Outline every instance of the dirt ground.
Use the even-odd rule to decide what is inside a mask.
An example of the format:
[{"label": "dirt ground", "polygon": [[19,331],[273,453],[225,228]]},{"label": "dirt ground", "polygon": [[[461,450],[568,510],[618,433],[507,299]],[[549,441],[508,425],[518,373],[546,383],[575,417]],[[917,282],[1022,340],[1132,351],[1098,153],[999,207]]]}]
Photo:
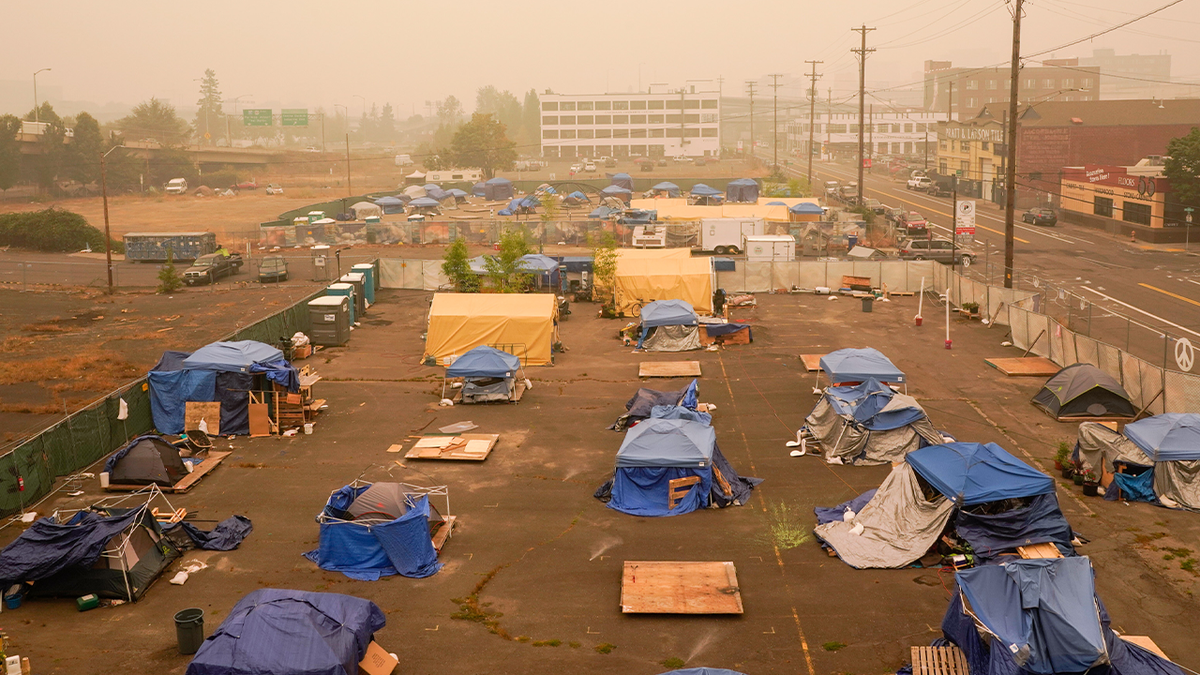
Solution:
[{"label": "dirt ground", "polygon": [[[189,659],[176,654],[172,614],[187,607],[203,607],[209,634],[243,595],[262,586],[347,593],[371,599],[385,611],[388,623],[376,640],[400,655],[404,674],[661,673],[673,665],[725,667],[752,674],[893,673],[907,658],[909,648],[935,638],[948,600],[949,575],[935,569],[855,570],[827,555],[811,540],[790,549],[771,528],[811,529],[813,507],[834,505],[879,484],[888,468],[832,466],[815,457],[791,458],[785,445],[814,404],[814,376],[804,371],[797,355],[870,345],[884,351],[910,376],[909,390],[926,408],[935,424],[962,440],[995,442],[1045,470],[1058,440],[1074,438],[1074,428],[1051,420],[1027,402],[1041,383],[1032,378],[1007,378],[982,363],[985,357],[1016,354],[1000,346],[1004,329],[955,322],[951,351],[936,321],[913,327],[916,298],[899,298],[863,315],[857,303],[798,295],[760,295],[758,309],[737,311],[754,325],[754,344],[686,355],[701,362],[700,399],[716,405],[713,422],[721,449],[741,474],[765,478],[748,505],[669,518],[635,518],[606,508],[591,495],[610,474],[621,436],[606,429],[638,386],[677,389],[685,380],[638,380],[638,362],[678,360],[677,354],[635,354],[614,339],[618,322],[596,319],[583,303],[560,329],[568,351],[551,367],[529,369],[534,386],[517,405],[437,407],[441,370],[421,365],[423,320],[430,293],[385,290],[347,348],[329,349],[309,361],[324,378],[314,393],[330,402],[310,437],[221,440],[235,454],[187,495],[172,497],[172,503],[213,522],[238,512],[254,520],[254,532],[235,552],[188,552],[177,566],[198,559],[209,565],[180,587],[159,580],[138,603],[78,613],[72,600],[35,599],[0,617],[12,653],[29,656],[37,673],[81,675],[120,672],[182,673]],[[1098,589],[1120,633],[1150,635],[1184,666],[1200,668],[1195,646],[1197,580],[1168,549],[1197,548],[1200,520],[1196,514],[1083,498],[1074,485],[1059,487],[1059,501],[1096,567]],[[318,544],[315,517],[330,492],[357,478],[449,486],[450,508],[461,524],[440,554],[446,568],[431,578],[359,582],[319,569],[300,555]],[[734,562],[746,613],[730,617],[622,615],[619,608],[621,569],[624,560],[710,560]],[[402,460],[385,450],[416,432],[468,420],[502,439],[483,463]],[[37,510],[77,508],[100,496],[93,483],[82,497],[54,496]],[[2,544],[17,536],[19,524],[0,529]],[[460,613],[468,599],[483,612]],[[474,619],[495,621],[498,635]]]}]

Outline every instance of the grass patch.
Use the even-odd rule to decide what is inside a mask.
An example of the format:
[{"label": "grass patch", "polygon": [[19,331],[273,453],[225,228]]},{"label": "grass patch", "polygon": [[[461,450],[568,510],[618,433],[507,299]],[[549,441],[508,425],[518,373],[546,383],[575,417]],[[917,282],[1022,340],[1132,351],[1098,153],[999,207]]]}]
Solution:
[{"label": "grass patch", "polygon": [[556,639],[552,639],[550,640],[544,640],[534,641],[530,644],[535,647],[557,647],[561,645],[563,641]]},{"label": "grass patch", "polygon": [[574,649],[580,648],[581,647],[581,643],[577,641],[569,641],[568,646]]},{"label": "grass patch", "polygon": [[125,360],[109,356],[85,355],[65,357],[52,357],[23,361],[0,362],[0,385],[18,384],[35,382],[57,391],[107,391],[115,386],[141,374],[141,370]]},{"label": "grass patch", "polygon": [[1139,544],[1148,544],[1153,541],[1166,537],[1166,532],[1154,532],[1149,534],[1140,534],[1135,536],[1135,541]]},{"label": "grass patch", "polygon": [[531,642],[532,638],[528,636],[522,635],[515,637],[515,641],[522,643],[527,643]]},{"label": "grass patch", "polygon": [[838,641],[831,641],[822,644],[822,649],[832,652],[840,650],[849,645]]},{"label": "grass patch", "polygon": [[809,511],[796,506],[781,502],[777,504],[770,505],[767,512],[768,522],[768,529],[767,542],[782,550],[786,550],[798,547],[811,539],[810,531],[810,523],[811,519]]},{"label": "grass patch", "polygon": [[616,645],[609,643],[602,643],[595,645],[594,649],[597,653],[604,654],[608,654],[616,649]]},{"label": "grass patch", "polygon": [[1196,559],[1190,557],[1180,562],[1180,568],[1183,570],[1193,574],[1197,574],[1196,565]]},{"label": "grass patch", "polygon": [[677,669],[681,668],[685,665],[685,661],[677,657],[670,657],[661,661],[661,666],[672,669]]}]

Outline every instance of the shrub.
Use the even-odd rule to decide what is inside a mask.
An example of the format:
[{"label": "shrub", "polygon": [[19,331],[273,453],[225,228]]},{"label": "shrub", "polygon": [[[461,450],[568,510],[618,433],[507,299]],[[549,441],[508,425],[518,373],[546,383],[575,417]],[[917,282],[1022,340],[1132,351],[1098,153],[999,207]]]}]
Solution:
[{"label": "shrub", "polygon": [[[0,245],[51,252],[76,251],[89,247],[93,250],[104,250],[104,237],[102,231],[90,225],[83,216],[69,211],[51,208],[41,211],[0,214]],[[113,252],[124,252],[123,242],[110,241]]]},{"label": "shrub", "polygon": [[173,262],[173,253],[168,247],[168,258],[166,262],[160,269],[158,274],[159,284],[156,291],[163,294],[172,293],[182,287],[182,280]]}]

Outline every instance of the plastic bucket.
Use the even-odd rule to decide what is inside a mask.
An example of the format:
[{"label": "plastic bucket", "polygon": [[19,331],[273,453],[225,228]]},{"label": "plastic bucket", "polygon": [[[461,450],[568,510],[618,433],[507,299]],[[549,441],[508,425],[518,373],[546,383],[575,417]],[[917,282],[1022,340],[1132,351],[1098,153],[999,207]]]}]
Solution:
[{"label": "plastic bucket", "polygon": [[303,428],[305,434],[310,436],[313,432],[313,423],[304,423]]},{"label": "plastic bucket", "polygon": [[174,615],[179,653],[183,655],[195,654],[204,640],[204,611],[199,608],[189,608],[178,612]]}]

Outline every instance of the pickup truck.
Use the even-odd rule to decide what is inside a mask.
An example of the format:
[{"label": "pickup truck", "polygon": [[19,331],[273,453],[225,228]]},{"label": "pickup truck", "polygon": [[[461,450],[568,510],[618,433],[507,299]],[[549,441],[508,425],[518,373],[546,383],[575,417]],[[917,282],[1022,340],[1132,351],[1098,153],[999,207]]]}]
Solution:
[{"label": "pickup truck", "polygon": [[914,176],[909,178],[906,184],[906,189],[911,190],[926,191],[932,184],[932,180],[925,176]]},{"label": "pickup truck", "polygon": [[225,276],[231,276],[238,273],[243,264],[240,254],[235,253],[226,255],[219,253],[213,253],[198,257],[193,265],[184,272],[183,277],[184,282],[189,286],[210,283],[214,283],[218,279]]}]

